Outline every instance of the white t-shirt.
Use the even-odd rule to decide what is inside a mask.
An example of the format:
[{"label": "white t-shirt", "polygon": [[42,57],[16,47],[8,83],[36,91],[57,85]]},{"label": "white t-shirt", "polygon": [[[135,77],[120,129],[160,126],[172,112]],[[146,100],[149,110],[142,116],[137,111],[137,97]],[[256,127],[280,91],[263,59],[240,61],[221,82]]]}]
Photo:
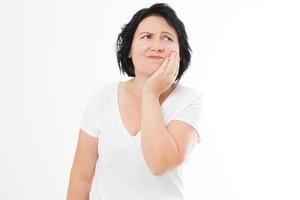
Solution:
[{"label": "white t-shirt", "polygon": [[[182,170],[183,166],[187,161],[175,169],[162,176],[156,176],[150,173],[142,154],[140,132],[135,136],[130,135],[127,129],[125,128],[121,119],[117,98],[118,81],[113,83],[105,84],[99,87],[94,91],[86,108],[81,121],[80,128],[93,137],[98,137],[98,152],[99,158],[96,163],[95,174],[90,193],[90,200],[184,200]],[[180,120],[192,125],[198,132],[198,127],[202,110],[201,101],[201,96],[197,90],[183,86],[179,82],[177,86],[161,105],[161,112],[166,126],[171,120]]]}]

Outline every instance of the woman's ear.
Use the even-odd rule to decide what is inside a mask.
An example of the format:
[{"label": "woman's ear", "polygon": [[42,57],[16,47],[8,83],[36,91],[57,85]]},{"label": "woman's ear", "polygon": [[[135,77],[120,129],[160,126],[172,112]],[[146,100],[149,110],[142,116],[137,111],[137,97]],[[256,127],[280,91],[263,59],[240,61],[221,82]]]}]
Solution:
[{"label": "woman's ear", "polygon": [[131,49],[128,55],[128,58],[131,58],[132,57],[131,53]]}]

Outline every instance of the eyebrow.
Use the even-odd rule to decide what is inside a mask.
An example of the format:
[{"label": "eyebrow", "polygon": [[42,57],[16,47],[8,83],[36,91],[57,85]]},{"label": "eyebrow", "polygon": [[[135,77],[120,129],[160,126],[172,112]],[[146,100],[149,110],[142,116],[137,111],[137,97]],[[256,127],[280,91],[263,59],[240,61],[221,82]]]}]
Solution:
[{"label": "eyebrow", "polygon": [[[169,32],[164,31],[161,33],[165,34],[169,34],[170,35],[174,38],[175,38],[174,34],[173,34]],[[145,33],[149,34],[153,34],[154,33],[146,32],[142,32],[138,35],[141,35]]]}]

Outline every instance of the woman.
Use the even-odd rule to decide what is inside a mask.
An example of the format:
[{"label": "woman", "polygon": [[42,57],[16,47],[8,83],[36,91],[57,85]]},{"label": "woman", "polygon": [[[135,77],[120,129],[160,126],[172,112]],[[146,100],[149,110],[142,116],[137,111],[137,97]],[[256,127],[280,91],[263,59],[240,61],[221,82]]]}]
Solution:
[{"label": "woman", "polygon": [[70,180],[67,199],[118,200],[155,200],[159,199],[168,200],[183,199],[182,168],[195,144],[201,142],[197,131],[200,114],[200,96],[195,89],[182,86],[179,81],[183,73],[188,67],[191,56],[184,25],[178,18],[173,10],[165,4],[155,4],[149,8],[142,9],[133,16],[129,23],[123,27],[117,41],[117,57],[120,70],[133,78],[127,81],[122,81],[104,85],[98,88],[91,97],[90,101],[82,118],[77,148],[70,176]]}]

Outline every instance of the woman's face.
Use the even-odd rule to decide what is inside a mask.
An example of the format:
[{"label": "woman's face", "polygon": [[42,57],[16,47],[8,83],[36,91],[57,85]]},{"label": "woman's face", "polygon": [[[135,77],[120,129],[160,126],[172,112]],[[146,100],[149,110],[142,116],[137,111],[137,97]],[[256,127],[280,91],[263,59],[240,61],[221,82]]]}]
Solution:
[{"label": "woman's face", "polygon": [[179,53],[179,45],[177,33],[172,26],[168,25],[168,24],[164,18],[159,16],[150,16],[143,19],[139,24],[135,32],[131,47],[131,49],[128,57],[131,57],[134,65],[136,75],[141,74],[149,76],[155,72],[161,65],[165,58],[170,55],[171,51],[175,51]]}]

